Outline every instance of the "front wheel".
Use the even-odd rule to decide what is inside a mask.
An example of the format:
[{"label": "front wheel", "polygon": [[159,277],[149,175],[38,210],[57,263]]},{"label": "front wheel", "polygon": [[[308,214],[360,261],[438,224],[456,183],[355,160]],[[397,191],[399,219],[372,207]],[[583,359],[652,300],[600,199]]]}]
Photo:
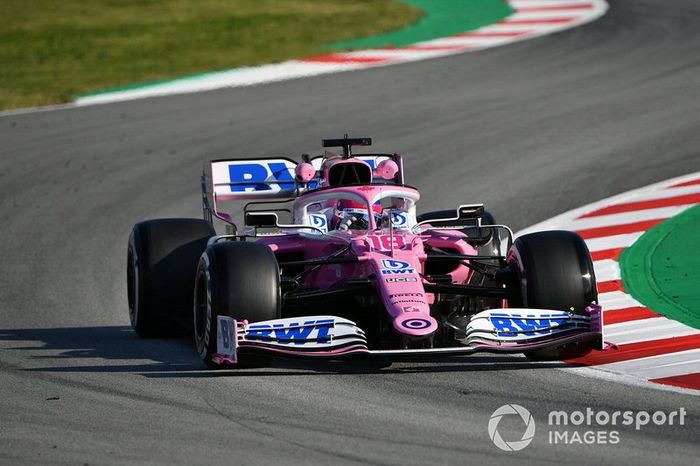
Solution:
[{"label": "front wheel", "polygon": [[[202,255],[197,269],[194,298],[194,325],[195,341],[200,358],[210,367],[218,367],[212,361],[212,356],[216,353],[217,329],[218,316],[227,316],[240,321],[245,320],[255,322],[280,318],[281,302],[278,265],[275,256],[268,246],[252,242],[227,242],[211,244]],[[269,358],[256,355],[242,355],[236,367],[259,367],[269,363]]]},{"label": "front wheel", "polygon": [[[513,270],[516,280],[512,284],[508,304],[512,307],[524,307],[567,311],[583,315],[587,306],[598,300],[596,280],[591,256],[585,243],[579,235],[570,231],[546,231],[524,235],[516,239],[507,256],[507,261]],[[554,360],[579,357],[589,353],[592,347],[584,342],[564,345],[560,347],[533,351],[525,353],[529,358],[539,360]]]}]

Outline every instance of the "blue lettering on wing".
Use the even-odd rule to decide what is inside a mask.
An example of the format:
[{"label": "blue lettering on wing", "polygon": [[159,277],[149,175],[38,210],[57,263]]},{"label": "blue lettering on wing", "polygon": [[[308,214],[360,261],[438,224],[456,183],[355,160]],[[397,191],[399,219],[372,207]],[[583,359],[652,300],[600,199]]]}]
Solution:
[{"label": "blue lettering on wing", "polygon": [[519,329],[515,327],[513,321],[508,315],[504,314],[491,314],[489,318],[492,324],[496,330],[498,334],[505,333],[515,333],[519,331]]},{"label": "blue lettering on wing", "polygon": [[367,163],[373,171],[376,167],[376,161],[375,157],[364,157],[360,156],[356,158],[358,158],[363,161]]},{"label": "blue lettering on wing", "polygon": [[279,183],[280,189],[292,189],[295,187],[294,178],[291,171],[289,167],[284,163],[276,162],[278,163],[270,163],[269,166],[271,170],[273,176]]},{"label": "blue lettering on wing", "polygon": [[569,322],[569,318],[568,314],[553,314],[551,315],[550,315],[548,320],[550,326],[561,326],[568,323]]},{"label": "blue lettering on wing", "polygon": [[270,341],[274,338],[271,336],[273,329],[268,325],[249,325],[247,329],[247,339],[252,340]]},{"label": "blue lettering on wing", "polygon": [[539,319],[527,318],[528,317],[536,317],[533,315],[524,317],[517,314],[490,314],[490,321],[499,334],[504,333],[504,336],[515,336],[519,333],[529,336],[540,335],[545,335],[551,333],[552,327],[564,325],[568,322],[568,314],[551,314],[541,315]]},{"label": "blue lettering on wing", "polygon": [[330,319],[320,320],[316,322],[317,335],[317,339],[318,343],[328,343],[331,339],[329,335],[330,330],[334,327],[334,320]]},{"label": "blue lettering on wing", "polygon": [[231,184],[231,192],[258,191],[264,191],[272,189],[270,185],[265,183],[268,177],[268,172],[265,166],[255,163],[247,164],[233,164],[228,166],[229,170],[229,176]]},{"label": "blue lettering on wing", "polygon": [[[328,343],[332,340],[331,329],[336,325],[333,319],[313,320],[302,322],[293,322],[286,324],[281,323],[250,325],[247,328],[247,340],[264,341],[285,344],[303,345],[307,343]],[[314,331],[316,332],[316,339],[311,338]]]},{"label": "blue lettering on wing", "polygon": [[518,318],[513,317],[512,321],[521,330],[523,334],[530,336],[534,336],[538,333],[550,333],[548,332],[542,332],[543,329],[548,329],[549,325],[547,320],[543,320],[539,321],[532,319],[531,320]]},{"label": "blue lettering on wing", "polygon": [[276,330],[274,330],[276,339],[281,343],[285,343],[304,344],[315,327],[312,325],[316,321],[306,321],[302,327],[299,323],[290,323],[285,331],[285,324],[273,324]]}]

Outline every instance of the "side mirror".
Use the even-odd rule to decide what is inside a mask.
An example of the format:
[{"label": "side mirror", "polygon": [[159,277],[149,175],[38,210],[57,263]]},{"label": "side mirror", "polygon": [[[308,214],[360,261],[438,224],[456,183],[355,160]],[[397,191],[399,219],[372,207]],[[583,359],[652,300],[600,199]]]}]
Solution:
[{"label": "side mirror", "polygon": [[278,217],[276,213],[268,212],[247,212],[245,216],[245,225],[257,228],[272,228],[277,227],[278,223]]},{"label": "side mirror", "polygon": [[307,162],[303,162],[295,167],[295,176],[297,180],[302,183],[309,183],[316,175],[316,171],[312,164]]},{"label": "side mirror", "polygon": [[461,205],[457,210],[457,220],[470,220],[481,219],[484,215],[485,210],[483,204],[472,204],[468,205]]},{"label": "side mirror", "polygon": [[375,172],[378,176],[385,180],[390,180],[394,179],[399,171],[398,164],[394,161],[389,159],[383,161],[376,167]]}]

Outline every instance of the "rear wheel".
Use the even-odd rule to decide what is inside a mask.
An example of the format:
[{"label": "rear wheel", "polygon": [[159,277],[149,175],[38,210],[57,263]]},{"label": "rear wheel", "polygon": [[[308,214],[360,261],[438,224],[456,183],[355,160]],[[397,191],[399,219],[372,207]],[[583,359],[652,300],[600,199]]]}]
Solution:
[{"label": "rear wheel", "polygon": [[[200,259],[196,275],[194,299],[194,330],[197,350],[202,360],[210,367],[218,367],[212,361],[212,355],[216,353],[217,327],[218,316],[228,316],[239,321],[246,320],[253,322],[280,318],[281,304],[278,263],[271,249],[266,245],[250,242],[219,242],[208,247]],[[236,367],[257,367],[266,365],[271,358],[263,356],[242,354]]]},{"label": "rear wheel", "polygon": [[[567,311],[584,315],[587,306],[598,299],[596,281],[591,257],[588,249],[582,238],[574,232],[566,231],[546,231],[525,235],[516,239],[508,254],[507,261],[515,272],[516,281],[511,284],[509,303],[510,307],[524,307]],[[537,350],[525,353],[530,359],[545,360],[553,360],[583,356],[591,350],[590,346],[584,342],[582,344],[574,343],[551,349]]]},{"label": "rear wheel", "polygon": [[131,324],[137,334],[142,337],[167,336],[177,331],[176,322],[190,315],[194,287],[193,278],[195,274],[199,257],[205,249],[209,238],[215,235],[214,229],[208,222],[198,219],[156,219],[137,223],[133,228],[129,239],[127,255],[127,284],[129,311]]}]

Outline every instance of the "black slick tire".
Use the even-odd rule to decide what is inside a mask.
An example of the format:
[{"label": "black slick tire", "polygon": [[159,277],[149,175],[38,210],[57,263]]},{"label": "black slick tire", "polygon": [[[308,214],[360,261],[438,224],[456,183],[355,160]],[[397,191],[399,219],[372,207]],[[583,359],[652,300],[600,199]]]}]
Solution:
[{"label": "black slick tire", "polygon": [[194,294],[194,279],[199,258],[206,247],[208,239],[216,234],[211,224],[203,220],[197,219],[174,218],[151,220],[137,223],[133,228],[129,238],[127,254],[127,287],[130,321],[135,332],[142,337],[170,336],[177,332],[177,321],[191,315],[191,305]]},{"label": "black slick tire", "polygon": [[[217,326],[218,316],[227,316],[240,321],[245,320],[255,322],[280,318],[281,302],[278,265],[274,254],[268,246],[252,242],[223,241],[209,246],[202,255],[197,269],[194,296],[194,328],[195,340],[199,357],[210,367],[218,367],[212,361],[212,357],[216,352]],[[269,358],[250,355],[240,354],[237,367],[259,367],[269,363]]]},{"label": "black slick tire", "polygon": [[[516,239],[508,254],[507,261],[514,273],[514,279],[510,287],[509,306],[514,307],[561,310],[585,315],[585,310],[588,305],[598,300],[596,280],[590,253],[583,239],[576,233],[569,231],[546,231],[524,235]],[[567,345],[557,348],[533,351],[525,353],[529,358],[539,360],[555,360],[582,356],[590,351],[590,346],[584,343]]]}]

